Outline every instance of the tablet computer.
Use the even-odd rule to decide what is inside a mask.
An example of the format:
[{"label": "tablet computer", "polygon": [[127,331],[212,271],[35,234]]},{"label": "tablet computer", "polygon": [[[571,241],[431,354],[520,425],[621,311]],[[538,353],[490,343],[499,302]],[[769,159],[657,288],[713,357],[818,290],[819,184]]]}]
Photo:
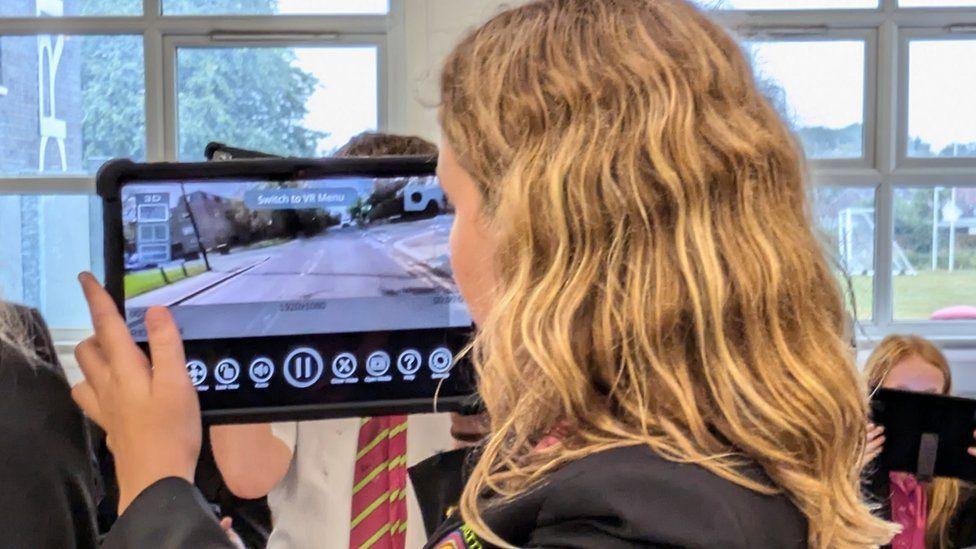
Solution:
[{"label": "tablet computer", "polygon": [[976,458],[967,453],[968,447],[975,446],[973,433],[976,428],[976,400],[957,397],[886,389],[880,389],[873,395],[871,405],[873,422],[885,426],[885,442],[882,452],[876,460],[877,466],[882,470],[906,472],[914,474],[920,478],[947,477],[976,482]]},{"label": "tablet computer", "polygon": [[198,392],[204,418],[210,422],[254,422],[440,411],[460,409],[470,402],[474,384],[467,363],[457,359],[472,337],[472,321],[452,277],[448,254],[448,238],[454,211],[436,180],[434,158],[406,158],[301,160],[297,159],[238,160],[216,163],[139,164],[128,161],[110,161],[98,174],[97,187],[103,201],[106,287],[118,303],[137,342],[146,346],[144,314],[150,306],[163,305],[171,309],[185,341],[188,374]]}]

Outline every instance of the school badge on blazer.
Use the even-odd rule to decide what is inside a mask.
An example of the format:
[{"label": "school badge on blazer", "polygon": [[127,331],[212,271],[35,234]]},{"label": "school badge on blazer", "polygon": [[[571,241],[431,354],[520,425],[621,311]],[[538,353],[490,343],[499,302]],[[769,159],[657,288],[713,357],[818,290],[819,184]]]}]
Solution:
[{"label": "school badge on blazer", "polygon": [[462,525],[461,527],[453,532],[443,539],[440,543],[436,545],[436,549],[485,549],[486,547],[470,527],[466,525]]}]

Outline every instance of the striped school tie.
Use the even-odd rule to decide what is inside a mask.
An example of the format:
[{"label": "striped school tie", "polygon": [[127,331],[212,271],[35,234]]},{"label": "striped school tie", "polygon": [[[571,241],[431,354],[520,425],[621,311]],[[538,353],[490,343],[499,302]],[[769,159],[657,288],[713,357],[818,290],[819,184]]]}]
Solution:
[{"label": "striped school tie", "polygon": [[407,480],[406,445],[407,416],[393,416],[389,417],[364,418],[360,426],[354,476],[354,483],[352,500],[350,549],[404,549],[407,525],[406,484]]}]

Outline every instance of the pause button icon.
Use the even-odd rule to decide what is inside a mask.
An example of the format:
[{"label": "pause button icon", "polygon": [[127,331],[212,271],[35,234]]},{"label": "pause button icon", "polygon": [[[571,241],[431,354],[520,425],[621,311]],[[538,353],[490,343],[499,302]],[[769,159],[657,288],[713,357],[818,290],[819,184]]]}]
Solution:
[{"label": "pause button icon", "polygon": [[321,355],[313,349],[307,348],[299,348],[292,351],[287,357],[284,362],[283,372],[286,380],[289,384],[297,388],[306,388],[315,384],[320,378],[323,372],[323,361]]}]

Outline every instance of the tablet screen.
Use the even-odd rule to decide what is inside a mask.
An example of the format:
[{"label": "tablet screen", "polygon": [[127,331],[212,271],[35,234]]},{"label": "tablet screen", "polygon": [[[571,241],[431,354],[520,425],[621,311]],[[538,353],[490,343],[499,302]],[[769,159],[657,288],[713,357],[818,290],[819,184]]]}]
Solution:
[{"label": "tablet screen", "polygon": [[169,305],[187,339],[202,339],[459,327],[470,326],[471,320],[451,276],[447,245],[454,212],[433,176],[397,179],[346,178],[330,180],[276,182],[181,182],[126,185],[122,191],[124,233],[126,238],[124,290],[127,314],[138,339],[146,336],[140,317],[150,305]]},{"label": "tablet screen", "polygon": [[329,177],[304,180],[180,180],[125,183],[120,193],[123,246],[123,282],[126,319],[136,340],[145,343],[144,313],[150,306],[165,305],[172,311],[187,346],[187,373],[200,393],[204,410],[430,398],[439,389],[442,396],[468,393],[468,386],[452,379],[454,356],[464,346],[472,321],[453,280],[447,251],[454,210],[433,175],[404,177]]}]

